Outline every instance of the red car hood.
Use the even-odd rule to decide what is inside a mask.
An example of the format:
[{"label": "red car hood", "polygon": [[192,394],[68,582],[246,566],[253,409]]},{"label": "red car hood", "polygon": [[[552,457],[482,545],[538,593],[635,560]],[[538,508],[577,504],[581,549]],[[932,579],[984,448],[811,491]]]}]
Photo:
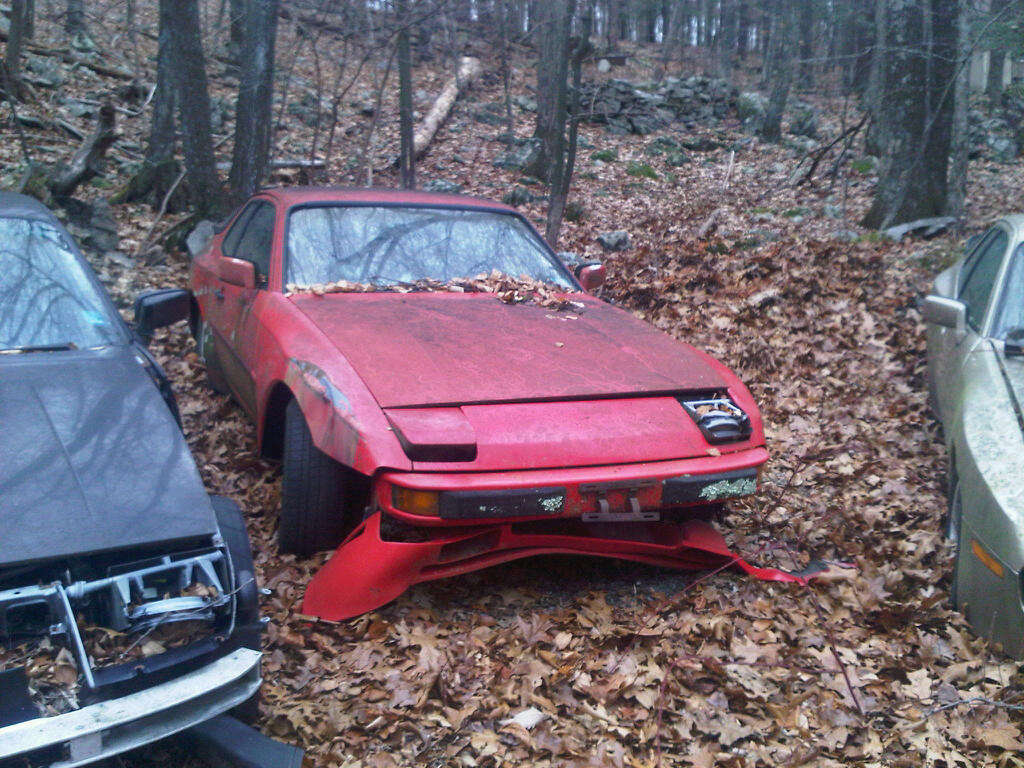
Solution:
[{"label": "red car hood", "polygon": [[427,293],[337,293],[320,297],[308,294],[294,295],[291,300],[347,358],[383,408],[572,399],[724,388],[726,383],[691,346],[675,340],[622,310],[590,297],[579,297],[586,305],[579,313],[550,310],[533,304],[507,305],[491,294]]}]

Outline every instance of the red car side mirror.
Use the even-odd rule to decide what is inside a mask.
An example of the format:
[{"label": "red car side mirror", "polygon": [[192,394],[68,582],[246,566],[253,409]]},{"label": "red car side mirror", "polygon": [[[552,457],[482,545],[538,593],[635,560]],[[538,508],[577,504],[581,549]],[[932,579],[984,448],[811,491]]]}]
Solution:
[{"label": "red car side mirror", "polygon": [[231,257],[220,257],[217,262],[217,270],[218,276],[223,282],[245,288],[255,288],[256,280],[255,265],[251,262]]},{"label": "red car side mirror", "polygon": [[602,286],[606,278],[606,269],[604,265],[599,263],[591,263],[582,266],[577,273],[577,277],[584,290],[591,292]]}]

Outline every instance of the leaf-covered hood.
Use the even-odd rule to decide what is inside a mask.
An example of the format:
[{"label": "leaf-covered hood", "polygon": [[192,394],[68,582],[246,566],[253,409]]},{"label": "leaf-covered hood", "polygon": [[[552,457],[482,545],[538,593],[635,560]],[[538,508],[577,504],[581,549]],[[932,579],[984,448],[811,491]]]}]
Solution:
[{"label": "leaf-covered hood", "polygon": [[383,408],[572,399],[717,389],[728,384],[700,353],[625,312],[588,296],[580,312],[557,311],[530,304],[508,305],[491,294],[425,293],[340,293],[320,297],[307,294],[293,296],[291,300],[345,356]]}]

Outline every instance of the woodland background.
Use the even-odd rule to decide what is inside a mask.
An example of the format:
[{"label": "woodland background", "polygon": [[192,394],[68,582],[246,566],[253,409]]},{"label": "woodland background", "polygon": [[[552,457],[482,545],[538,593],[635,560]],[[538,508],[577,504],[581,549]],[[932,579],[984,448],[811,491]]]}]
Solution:
[{"label": "woodland background", "polygon": [[[218,218],[262,184],[403,185],[504,199],[520,208],[558,249],[605,260],[610,276],[602,295],[726,362],[747,382],[764,412],[771,457],[761,494],[731,507],[717,525],[748,560],[799,569],[812,557],[857,564],[807,588],[755,582],[734,573],[678,573],[597,559],[534,559],[414,588],[390,605],[338,625],[299,616],[303,586],[320,563],[279,556],[274,545],[280,470],[254,457],[254,429],[231,400],[208,393],[193,343],[181,328],[161,333],[153,345],[177,388],[186,432],[209,490],[238,499],[248,517],[268,616],[260,729],[307,749],[315,766],[829,766],[1023,766],[1024,668],[969,631],[948,600],[952,548],[941,536],[947,469],[939,431],[925,404],[923,326],[915,302],[972,233],[1021,206],[1024,87],[1017,83],[1024,3],[1013,0],[332,0],[18,0],[0,11],[4,56],[0,186],[32,193],[58,209],[123,309],[142,288],[187,285],[188,260],[181,243],[200,217]],[[452,108],[418,156],[413,144],[445,86],[459,71]],[[122,759],[128,765],[180,764],[191,758],[165,743]],[[927,217],[939,219],[908,234],[888,228]]]}]

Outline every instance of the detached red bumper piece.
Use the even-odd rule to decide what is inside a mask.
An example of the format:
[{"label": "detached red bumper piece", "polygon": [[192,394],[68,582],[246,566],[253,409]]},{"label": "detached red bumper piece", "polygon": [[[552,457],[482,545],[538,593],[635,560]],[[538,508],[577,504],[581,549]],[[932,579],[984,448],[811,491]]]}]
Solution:
[{"label": "detached red bumper piece", "polygon": [[709,524],[701,521],[633,523],[575,523],[558,525],[558,532],[543,532],[543,525],[506,523],[468,528],[420,529],[429,541],[386,541],[382,535],[382,513],[378,511],[364,521],[348,538],[309,583],[301,612],[336,622],[377,608],[398,597],[413,584],[462,574],[504,562],[537,555],[556,554],[606,556],[670,568],[700,570],[719,568],[732,564],[760,580],[803,583],[813,576],[813,568],[798,575],[777,569],[755,567],[730,551],[723,537]]}]

